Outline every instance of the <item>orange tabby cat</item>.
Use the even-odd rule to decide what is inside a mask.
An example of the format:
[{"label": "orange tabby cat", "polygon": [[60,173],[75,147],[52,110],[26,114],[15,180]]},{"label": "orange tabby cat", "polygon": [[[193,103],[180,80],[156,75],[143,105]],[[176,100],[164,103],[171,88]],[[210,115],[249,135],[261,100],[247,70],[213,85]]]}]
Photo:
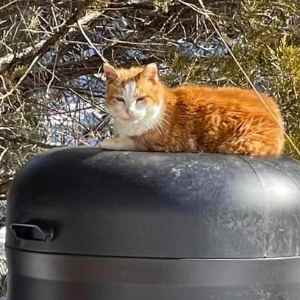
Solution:
[{"label": "orange tabby cat", "polygon": [[113,138],[103,141],[101,145],[103,149],[120,150],[154,151],[173,152],[211,152],[241,154],[255,156],[279,156],[283,150],[284,140],[283,121],[278,107],[274,100],[266,95],[261,95],[273,112],[273,115],[268,111],[254,92],[250,90],[235,88],[215,88],[193,85],[186,85],[170,88],[160,81],[156,64],[150,64],[143,67],[134,67],[127,69],[117,69],[106,63],[103,68],[107,79],[107,106],[114,120],[114,126],[117,136]]}]

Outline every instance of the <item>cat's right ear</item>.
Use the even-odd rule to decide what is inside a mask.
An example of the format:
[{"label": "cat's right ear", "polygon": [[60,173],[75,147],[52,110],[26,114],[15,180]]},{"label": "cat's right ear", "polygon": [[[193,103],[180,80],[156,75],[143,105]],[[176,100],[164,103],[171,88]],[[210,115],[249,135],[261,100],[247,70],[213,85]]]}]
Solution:
[{"label": "cat's right ear", "polygon": [[155,82],[158,82],[159,80],[159,73],[157,65],[155,63],[151,63],[147,65],[144,68],[143,74],[146,78]]},{"label": "cat's right ear", "polygon": [[107,80],[110,81],[114,81],[118,79],[118,75],[117,72],[114,67],[107,63],[104,63],[103,68],[103,70]]}]

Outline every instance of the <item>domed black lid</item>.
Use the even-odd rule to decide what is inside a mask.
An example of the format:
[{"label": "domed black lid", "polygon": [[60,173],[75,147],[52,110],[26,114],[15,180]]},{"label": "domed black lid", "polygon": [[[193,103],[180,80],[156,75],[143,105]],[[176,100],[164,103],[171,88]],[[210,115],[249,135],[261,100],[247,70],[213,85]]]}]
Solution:
[{"label": "domed black lid", "polygon": [[19,249],[42,252],[109,256],[183,258],[244,258],[290,256],[299,255],[300,243],[300,165],[295,161],[283,158],[279,160],[261,160],[238,156],[206,154],[183,154],[120,152],[103,152],[94,148],[79,148],[52,151],[34,158],[18,175],[11,189],[8,202],[8,219],[7,246]]}]

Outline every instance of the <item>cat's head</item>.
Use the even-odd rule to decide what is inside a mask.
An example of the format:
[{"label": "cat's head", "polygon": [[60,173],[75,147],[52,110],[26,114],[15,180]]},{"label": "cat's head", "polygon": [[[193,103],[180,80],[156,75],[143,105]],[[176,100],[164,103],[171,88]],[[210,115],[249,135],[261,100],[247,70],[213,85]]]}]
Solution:
[{"label": "cat's head", "polygon": [[108,64],[104,64],[104,73],[107,79],[107,93],[106,97],[107,107],[115,120],[125,123],[140,123],[147,127],[151,127],[150,125],[155,123],[155,120],[159,118],[162,110],[164,93],[164,88],[159,80],[158,67],[153,63],[142,67],[134,67],[127,69],[114,68],[114,67]]}]

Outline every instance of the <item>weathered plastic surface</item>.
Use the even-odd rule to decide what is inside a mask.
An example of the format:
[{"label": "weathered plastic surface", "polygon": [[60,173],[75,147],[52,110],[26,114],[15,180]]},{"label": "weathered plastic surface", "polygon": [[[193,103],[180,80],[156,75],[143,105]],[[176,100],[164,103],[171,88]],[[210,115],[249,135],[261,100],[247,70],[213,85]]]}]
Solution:
[{"label": "weathered plastic surface", "polygon": [[80,149],[57,150],[37,157],[30,162],[17,178],[10,193],[8,209],[8,225],[15,223],[41,223],[54,228],[54,238],[49,242],[16,239],[12,231],[8,231],[7,246],[31,251],[93,255],[138,257],[199,258],[244,258],[298,256],[300,249],[300,166],[298,162],[289,159],[273,160],[256,160],[244,157],[223,155],[110,152],[101,152],[97,149]]},{"label": "weathered plastic surface", "polygon": [[17,176],[9,195],[8,210],[7,254],[10,271],[9,282],[9,300],[72,300],[76,299],[95,300],[136,300],[140,299],[175,300],[239,300],[299,300],[300,286],[300,164],[292,159],[264,160],[237,156],[206,154],[182,154],[119,152],[103,152],[94,148],[78,148],[52,151],[33,159]]}]

